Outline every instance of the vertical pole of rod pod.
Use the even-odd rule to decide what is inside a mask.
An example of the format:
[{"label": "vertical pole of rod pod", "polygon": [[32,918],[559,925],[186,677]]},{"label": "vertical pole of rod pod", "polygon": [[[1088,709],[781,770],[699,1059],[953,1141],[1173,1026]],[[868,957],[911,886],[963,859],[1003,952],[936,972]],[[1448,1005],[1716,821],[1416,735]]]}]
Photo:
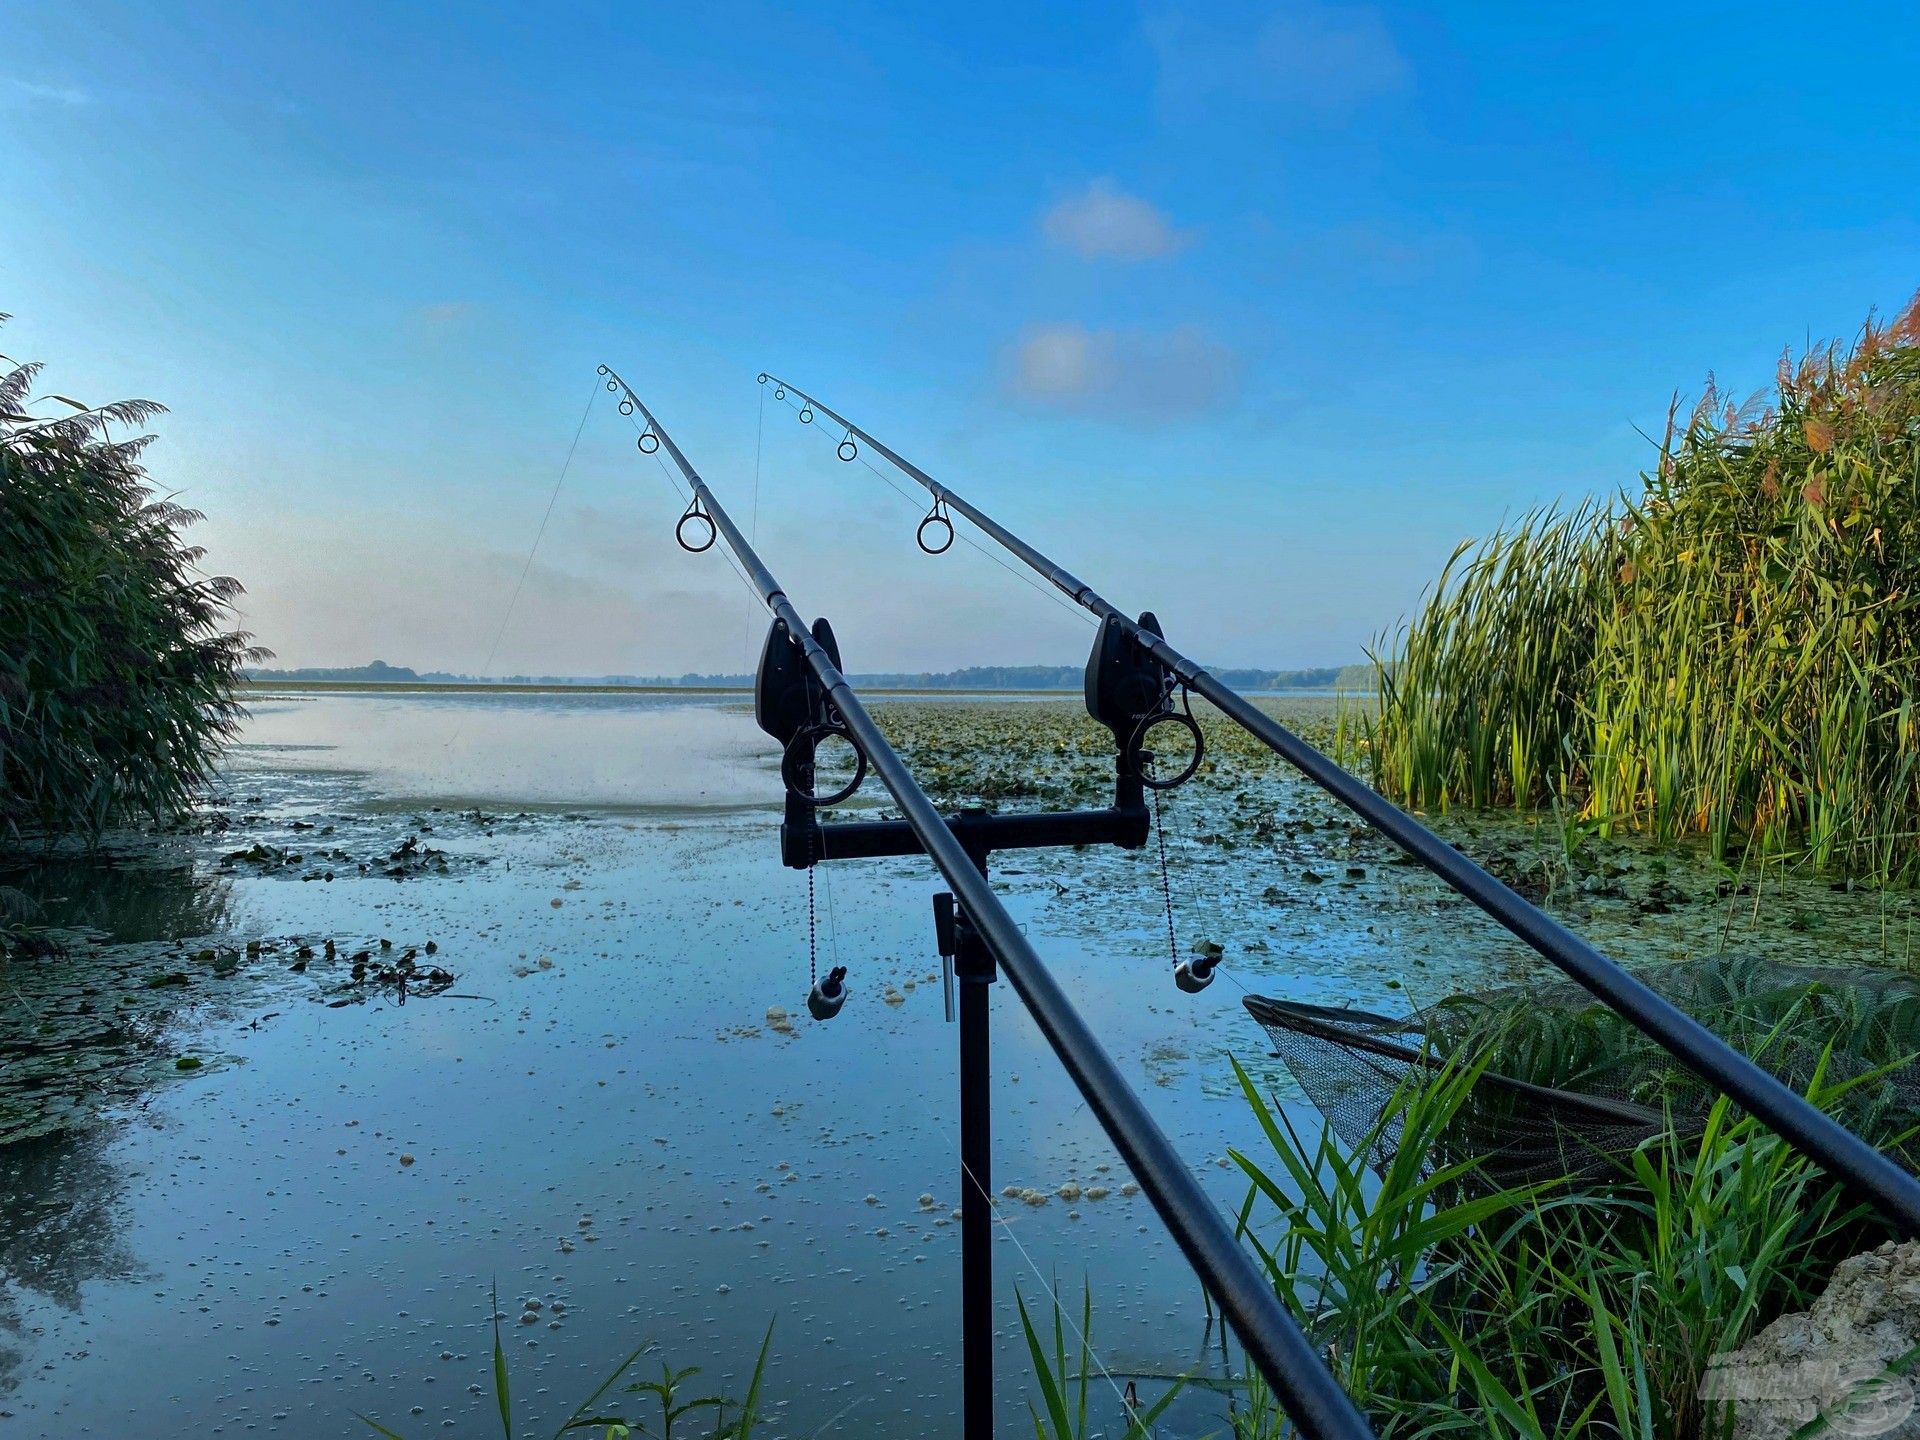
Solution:
[{"label": "vertical pole of rod pod", "polygon": [[[963,1440],[991,1440],[994,1427],[994,1281],[993,1277],[989,986],[997,976],[994,957],[964,915],[955,915],[955,968],[959,991],[959,1053],[962,1210]],[[983,853],[973,857],[984,876],[987,862]]]}]

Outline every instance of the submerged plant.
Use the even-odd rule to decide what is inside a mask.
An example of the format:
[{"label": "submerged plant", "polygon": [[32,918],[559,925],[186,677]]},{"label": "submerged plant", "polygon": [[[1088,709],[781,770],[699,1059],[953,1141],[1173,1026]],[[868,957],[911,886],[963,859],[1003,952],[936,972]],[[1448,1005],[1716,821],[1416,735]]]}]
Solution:
[{"label": "submerged plant", "polygon": [[190,802],[240,715],[233,691],[243,664],[265,656],[230,626],[239,583],[198,571],[203,552],[180,537],[200,515],[152,492],[139,459],[153,436],[112,437],[112,426],[139,427],[161,412],[145,400],[89,408],[58,394],[37,402],[30,392],[41,367],[1,359],[0,394],[0,841],[30,829],[92,836],[124,815],[173,818]]},{"label": "submerged plant", "polygon": [[1376,785],[1418,808],[1569,803],[1602,834],[1624,824],[1663,838],[1703,836],[1721,858],[1754,841],[1761,858],[1786,856],[1883,879],[1911,878],[1920,866],[1920,298],[1888,325],[1869,324],[1852,350],[1830,347],[1781,363],[1773,396],[1737,405],[1712,385],[1687,417],[1675,411],[1642,489],[1612,506],[1533,514],[1454,554],[1411,625],[1379,646],[1379,710],[1369,751]]}]

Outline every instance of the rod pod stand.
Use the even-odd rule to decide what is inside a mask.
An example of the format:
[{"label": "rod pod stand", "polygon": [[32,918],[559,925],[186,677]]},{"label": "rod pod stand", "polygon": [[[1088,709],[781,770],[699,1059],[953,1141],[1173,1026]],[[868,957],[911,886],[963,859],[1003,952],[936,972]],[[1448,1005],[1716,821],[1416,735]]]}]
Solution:
[{"label": "rod pod stand", "polygon": [[[994,1399],[994,1318],[990,997],[998,972],[993,953],[949,891],[933,896],[936,943],[941,956],[949,1021],[954,1018],[957,987],[962,1296],[962,1431],[964,1440],[992,1440]],[[1117,626],[1105,625],[1095,639],[1087,664],[1084,698],[1089,715],[1113,734],[1116,748],[1113,802],[1107,809],[1001,815],[970,807],[943,818],[984,878],[992,851],[1103,843],[1130,849],[1143,848],[1151,834],[1141,739],[1156,718],[1172,717],[1164,673],[1146,650]],[[821,821],[812,791],[814,739],[833,719],[802,651],[782,621],[771,625],[755,679],[755,715],[760,728],[786,747],[782,773],[789,780],[782,834],[782,861],[791,868],[810,868],[824,860],[923,853],[922,843],[904,821]],[[840,669],[839,651],[827,622],[816,619],[810,631]],[[847,991],[830,976],[838,991],[829,1013],[837,1013]],[[817,984],[808,1009],[821,1017],[820,988]],[[1158,630],[1153,616],[1141,620]]]}]

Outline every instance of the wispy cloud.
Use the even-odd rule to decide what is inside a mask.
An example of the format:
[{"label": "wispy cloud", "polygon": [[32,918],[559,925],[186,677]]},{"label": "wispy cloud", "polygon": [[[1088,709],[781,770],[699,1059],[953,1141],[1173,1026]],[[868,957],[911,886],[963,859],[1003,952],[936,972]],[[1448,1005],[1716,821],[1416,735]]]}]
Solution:
[{"label": "wispy cloud", "polygon": [[12,78],[0,79],[0,99],[14,106],[49,105],[76,108],[90,104],[93,98],[89,92],[76,86]]},{"label": "wispy cloud", "polygon": [[1191,243],[1192,233],[1175,229],[1168,216],[1149,201],[1121,190],[1111,179],[1097,179],[1079,192],[1061,199],[1044,217],[1041,230],[1049,241],[1086,257],[1137,261],[1167,256]]},{"label": "wispy cloud", "polygon": [[417,304],[399,316],[403,334],[415,343],[430,347],[465,346],[470,344],[482,321],[483,311],[479,304],[465,300],[447,300]]},{"label": "wispy cloud", "polygon": [[1033,327],[1010,348],[1004,383],[1009,396],[1034,406],[1155,423],[1200,413],[1228,400],[1238,387],[1241,365],[1238,355],[1194,325],[1161,332],[1091,328],[1067,322]]},{"label": "wispy cloud", "polygon": [[461,326],[474,317],[477,308],[472,302],[456,300],[431,303],[419,306],[414,315],[419,323],[430,331],[440,331]]},{"label": "wispy cloud", "polygon": [[1144,27],[1159,61],[1159,90],[1162,106],[1176,110],[1210,108],[1222,100],[1285,108],[1298,114],[1337,117],[1407,87],[1412,71],[1381,15],[1369,6],[1324,5],[1315,0],[1292,0],[1263,17],[1236,24],[1210,10],[1149,12]]}]

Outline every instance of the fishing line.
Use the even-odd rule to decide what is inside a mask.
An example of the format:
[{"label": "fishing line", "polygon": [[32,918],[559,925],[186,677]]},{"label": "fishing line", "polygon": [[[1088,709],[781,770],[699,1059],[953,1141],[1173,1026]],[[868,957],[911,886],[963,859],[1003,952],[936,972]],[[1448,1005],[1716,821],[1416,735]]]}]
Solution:
[{"label": "fishing line", "polygon": [[[1062,1304],[1058,1295],[1020,1240],[1012,1224],[1004,1215],[996,1199],[981,1183],[963,1157],[961,1163],[964,1177],[987,1204],[995,1222],[1011,1241],[1053,1306],[1055,1314],[1074,1335],[1112,1390],[1130,1421],[1137,1419],[1137,1410],[1128,1403],[1124,1393],[1102,1358]],[[941,1122],[941,1127],[947,1139],[952,1141],[956,1152],[960,1151],[957,1133]]]},{"label": "fishing line", "polygon": [[[837,918],[835,910],[830,868],[823,872],[823,886],[826,900],[828,945],[831,953],[832,968],[840,968],[837,943]],[[809,872],[810,895],[812,883],[812,866]],[[817,981],[817,973],[810,978]]]},{"label": "fishing line", "polygon": [[539,526],[490,647],[479,679],[484,680],[489,677],[499,644],[509,623],[536,554],[549,523],[559,494],[575,455],[599,387],[596,380],[557,479],[551,492]]},{"label": "fishing line", "polygon": [[[1040,584],[964,534],[957,537],[970,548],[1017,580],[1083,622],[1098,627],[1100,621],[1050,588]],[[857,451],[855,458],[873,475],[916,511],[920,508],[919,501],[867,458],[864,451]],[[798,413],[801,407],[789,397],[776,395],[776,399]],[[763,402],[766,387],[761,385]]]},{"label": "fishing line", "polygon": [[[484,666],[477,679],[483,683],[490,678],[498,647],[503,638],[554,509],[559,494],[569,471],[589,417],[598,387],[596,382],[595,390],[591,391],[585,408],[551,493],[535,536],[489,648]],[[463,716],[442,746],[443,753],[451,751],[464,732],[465,720]]]},{"label": "fishing line", "polygon": [[[808,888],[810,984],[818,980],[814,864],[807,867]],[[831,876],[830,872],[823,878],[827,912],[827,937],[833,967],[838,967],[837,922],[833,898]],[[760,401],[760,421],[756,438],[754,505],[752,524],[753,535],[757,540],[757,518],[762,464],[765,396],[763,389]],[[668,467],[656,447],[650,454],[673,492],[681,501],[691,503],[691,496]],[[747,590],[757,610],[761,598],[758,590],[726,551],[721,550],[721,557]],[[630,424],[643,434],[649,433],[629,414]],[[751,657],[751,637],[749,633],[748,647],[749,661]]]},{"label": "fishing line", "polygon": [[806,868],[807,889],[809,958],[809,977],[810,991],[818,982],[817,955],[817,920],[815,871],[818,863],[817,855],[818,835],[817,828],[810,826],[808,864]]},{"label": "fishing line", "polygon": [[[959,534],[958,538],[977,554],[988,560],[1014,578],[1081,622],[1097,627],[1100,622],[1076,605],[1066,600],[1049,587],[1041,584],[1012,566],[965,534]],[[898,495],[916,511],[919,507],[918,500],[872,463],[862,451],[857,457],[866,470]]]}]

